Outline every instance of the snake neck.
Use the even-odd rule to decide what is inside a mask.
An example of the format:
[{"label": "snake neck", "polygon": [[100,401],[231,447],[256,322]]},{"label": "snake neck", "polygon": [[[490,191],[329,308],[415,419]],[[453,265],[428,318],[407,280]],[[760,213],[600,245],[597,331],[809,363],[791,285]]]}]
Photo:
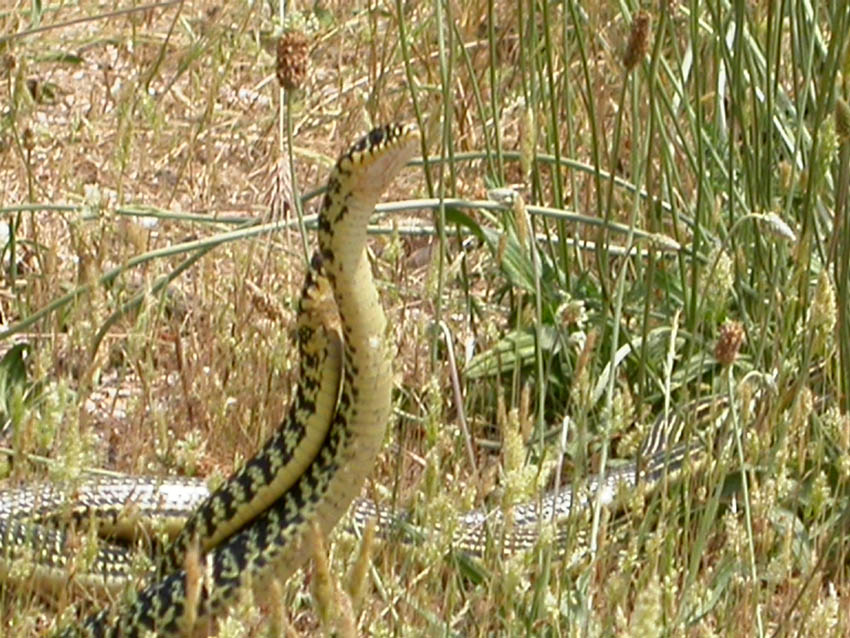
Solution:
[{"label": "snake neck", "polygon": [[[367,217],[372,208],[345,208],[346,223],[339,227],[324,241],[320,241],[320,250],[326,265],[327,275],[332,285],[339,315],[347,355],[358,356],[361,347],[365,349],[364,354],[371,352],[377,356],[377,350],[386,350],[385,341],[386,318],[380,302],[365,249],[365,222],[361,233],[353,230],[360,230],[359,225],[352,225],[352,233],[343,228],[357,217]],[[343,241],[335,241],[339,236]]]},{"label": "snake neck", "polygon": [[[339,159],[330,177],[322,211],[319,217],[319,248],[328,278],[333,288],[342,327],[345,357],[345,369],[340,410],[349,413],[348,423],[355,431],[361,426],[380,426],[380,439],[390,410],[391,371],[389,346],[386,341],[386,320],[372,276],[366,250],[367,224],[378,200],[398,172],[414,154],[419,142],[419,135],[414,129],[400,126],[387,126],[373,131]],[[380,149],[386,142],[394,147],[374,152],[367,149]]]},{"label": "snake neck", "polygon": [[367,320],[379,318],[381,323],[385,322],[384,314],[380,304],[366,253],[366,225],[377,201],[377,194],[352,189],[343,185],[345,180],[351,180],[346,163],[341,160],[330,179],[323,209],[319,219],[319,250],[336,298],[344,335],[362,337],[375,333],[384,326],[371,325]]}]

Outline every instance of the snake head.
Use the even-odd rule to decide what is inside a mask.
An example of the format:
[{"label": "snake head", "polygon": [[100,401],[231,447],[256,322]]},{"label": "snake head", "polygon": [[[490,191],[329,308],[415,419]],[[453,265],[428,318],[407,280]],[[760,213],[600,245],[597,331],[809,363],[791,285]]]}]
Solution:
[{"label": "snake head", "polygon": [[412,124],[390,124],[374,129],[354,143],[352,147],[340,157],[337,163],[337,173],[357,178],[353,181],[363,193],[364,198],[377,200],[386,189],[399,170],[414,156],[421,143],[419,128]]}]

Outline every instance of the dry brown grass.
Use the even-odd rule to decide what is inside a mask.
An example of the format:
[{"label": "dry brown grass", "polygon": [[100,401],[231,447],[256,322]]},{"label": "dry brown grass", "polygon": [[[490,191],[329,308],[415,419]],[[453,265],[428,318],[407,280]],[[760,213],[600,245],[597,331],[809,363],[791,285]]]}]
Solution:
[{"label": "dry brown grass", "polygon": [[[498,508],[502,433],[496,422],[517,421],[533,468],[552,455],[561,416],[570,414],[581,438],[567,450],[568,477],[599,467],[609,436],[626,450],[660,412],[666,337],[650,342],[649,334],[679,326],[687,344],[678,344],[673,404],[726,391],[726,372],[711,359],[714,340],[726,316],[740,318],[749,334],[733,372],[777,373],[778,396],[739,418],[747,428],[748,500],[742,507],[737,456],[662,490],[632,498],[618,516],[602,516],[597,555],[568,568],[543,548],[512,559],[491,554],[473,565],[454,555],[439,533],[419,545],[380,544],[354,616],[363,635],[805,635],[850,636],[846,500],[850,427],[840,415],[840,365],[830,327],[807,342],[806,292],[814,271],[795,268],[816,251],[763,245],[759,230],[735,234],[722,259],[706,244],[671,261],[656,254],[629,262],[547,244],[542,311],[501,261],[507,244],[460,243],[450,223],[444,245],[434,235],[378,237],[372,242],[376,275],[396,339],[396,418],[366,491],[382,501],[403,503],[426,528],[483,503]],[[644,88],[630,89],[621,64],[630,29],[614,4],[547,3],[551,40],[543,45],[544,8],[534,3],[492,3],[480,1],[439,5],[428,3],[326,3],[310,13],[308,82],[289,97],[296,185],[302,194],[321,185],[337,152],[374,123],[423,117],[432,155],[482,151],[481,159],[408,170],[388,196],[392,201],[431,194],[483,199],[492,183],[526,183],[529,203],[560,207],[691,242],[695,233],[686,218],[698,209],[705,237],[730,237],[738,221],[727,216],[724,179],[690,162],[705,125],[705,156],[732,157],[736,147],[714,130],[722,55],[708,39],[697,52],[703,74],[693,82],[705,122],[657,116],[652,159],[642,156],[653,111]],[[266,5],[195,0],[112,16],[101,3],[45,7],[37,34],[1,40],[0,192],[6,212],[17,242],[13,269],[4,253],[0,311],[5,328],[139,254],[223,231],[231,226],[215,219],[266,217],[275,198],[275,180],[286,170],[284,112],[273,69],[277,26]],[[42,384],[39,401],[15,400],[4,432],[9,483],[72,477],[96,467],[132,474],[225,475],[251,454],[281,419],[297,376],[291,329],[305,259],[299,234],[293,231],[219,246],[173,283],[169,297],[152,296],[94,346],[99,329],[125,300],[177,266],[186,254],[155,259],[93,289],[7,341],[30,343],[29,378]],[[488,353],[506,333],[544,326],[555,345],[513,372],[464,382],[464,407],[475,445],[474,466],[466,456],[441,331],[430,328],[435,317],[446,322],[462,365],[467,342]],[[282,628],[303,636],[322,631],[308,583],[314,577],[309,569],[281,587],[281,612],[244,604],[221,635],[255,636]],[[521,150],[531,77],[538,153],[558,153],[650,188],[658,202],[673,202],[679,214],[642,207],[634,220],[632,193],[588,172],[553,168],[540,159],[529,181],[516,160],[502,161],[494,149]],[[2,627],[17,635],[37,635],[57,617],[54,607],[27,592],[2,590]],[[588,397],[611,357],[611,325],[617,322],[636,348],[617,376],[615,397],[603,408]],[[607,234],[593,226],[535,219],[533,232],[603,242]],[[690,36],[685,6],[671,9],[664,60],[677,61]],[[359,542],[341,533],[331,547],[330,577],[342,579],[358,552]],[[0,9],[0,34],[24,33],[31,27],[29,3]],[[566,301],[584,299],[592,316],[586,330],[564,322]],[[428,210],[396,215],[382,225],[437,227]],[[474,221],[515,239],[517,223],[478,212]],[[398,6],[408,33],[411,86],[399,47]],[[818,174],[815,149],[796,178],[802,192]],[[791,384],[808,363],[824,360],[827,366],[800,387]],[[715,299],[702,288],[725,272],[734,282]],[[532,58],[518,23],[542,37]],[[769,20],[765,8],[749,7],[752,30]],[[165,212],[155,221],[126,213],[135,206]],[[695,410],[681,409],[690,435],[701,423]],[[764,130],[734,129],[739,147]],[[624,302],[615,293],[621,266],[628,282]],[[729,119],[764,122],[743,107]],[[771,181],[775,199],[795,196]],[[579,46],[572,11],[582,13]],[[785,169],[772,157],[768,179]],[[189,221],[179,213],[203,214],[210,221]],[[54,466],[27,460],[27,455],[52,458]],[[814,196],[832,202],[824,182]],[[593,525],[588,515],[575,522],[576,530]],[[789,93],[796,75],[779,79]]]}]

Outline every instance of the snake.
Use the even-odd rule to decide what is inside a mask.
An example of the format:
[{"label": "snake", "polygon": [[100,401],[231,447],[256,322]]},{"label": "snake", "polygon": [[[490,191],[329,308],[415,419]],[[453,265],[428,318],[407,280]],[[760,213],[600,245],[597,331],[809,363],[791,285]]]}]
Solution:
[{"label": "snake", "polygon": [[[61,638],[88,637],[184,636],[209,633],[216,620],[226,613],[249,580],[257,592],[268,579],[286,579],[309,557],[307,538],[312,534],[328,534],[350,507],[352,527],[362,528],[374,519],[384,531],[399,523],[397,513],[358,496],[380,450],[391,411],[392,365],[386,322],[365,250],[367,222],[380,196],[422,143],[418,129],[411,125],[389,125],[372,130],[342,155],[331,171],[318,222],[318,248],[305,275],[297,321],[301,376],[287,417],[260,450],[217,489],[210,491],[202,480],[133,477],[97,481],[73,486],[32,486],[0,492],[0,579],[30,578],[56,588],[73,580],[116,591],[133,582],[133,561],[125,549],[109,546],[100,549],[81,566],[67,554],[68,534],[62,526],[81,527],[96,518],[98,531],[114,537],[130,534],[140,520],[150,520],[174,536],[154,562],[131,602],[115,603],[79,622],[57,630]],[[509,553],[532,547],[538,540],[541,521],[563,519],[588,507],[592,499],[605,505],[617,491],[642,483],[653,484],[699,456],[704,446],[689,444],[669,445],[655,432],[637,461],[588,478],[582,491],[569,485],[514,508],[512,531],[504,546]],[[460,550],[479,555],[485,551],[489,525],[505,526],[504,514],[479,509],[461,516],[453,542]]]},{"label": "snake", "polygon": [[[366,226],[378,199],[420,146],[420,131],[413,125],[387,125],[370,131],[339,158],[331,172],[318,221],[318,248],[307,276],[300,312],[301,379],[288,416],[260,451],[218,489],[205,495],[200,487],[174,483],[169,480],[129,479],[114,489],[79,487],[71,495],[89,505],[69,507],[75,512],[98,511],[118,522],[118,512],[137,496],[149,504],[133,501],[132,510],[189,511],[188,519],[160,560],[157,570],[129,603],[111,605],[80,622],[59,629],[57,636],[132,637],[145,635],[180,636],[209,633],[215,620],[226,612],[248,580],[259,590],[266,579],[287,579],[309,556],[306,540],[310,534],[328,534],[356,497],[380,450],[391,409],[392,367],[386,320],[372,276],[366,249]],[[63,548],[63,532],[33,522],[38,510],[52,510],[59,490],[24,490],[0,500],[0,575],[12,575],[21,564],[34,563],[49,577],[68,576],[71,559]],[[108,581],[119,552],[107,549],[97,553],[93,571],[104,570]],[[6,513],[23,509],[24,519]],[[124,504],[114,499],[123,490]]]}]

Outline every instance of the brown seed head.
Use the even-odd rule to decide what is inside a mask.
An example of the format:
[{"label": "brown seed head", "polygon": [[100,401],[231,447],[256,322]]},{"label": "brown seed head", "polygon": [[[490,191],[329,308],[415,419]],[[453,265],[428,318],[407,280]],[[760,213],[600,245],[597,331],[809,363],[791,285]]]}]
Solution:
[{"label": "brown seed head", "polygon": [[278,41],[277,50],[276,75],[282,87],[286,90],[291,90],[303,87],[306,76],[309,59],[309,40],[302,31],[292,30],[283,33]]},{"label": "brown seed head", "polygon": [[732,364],[736,359],[745,336],[743,325],[736,321],[728,320],[720,327],[720,333],[715,348],[715,358],[724,366]]},{"label": "brown seed head", "polygon": [[27,127],[23,132],[22,141],[22,145],[24,149],[30,152],[34,149],[35,145],[35,137],[33,132],[31,128]]},{"label": "brown seed head", "polygon": [[642,60],[647,50],[648,46],[651,19],[648,12],[641,10],[635,15],[627,47],[623,59],[623,65],[628,73]]}]

